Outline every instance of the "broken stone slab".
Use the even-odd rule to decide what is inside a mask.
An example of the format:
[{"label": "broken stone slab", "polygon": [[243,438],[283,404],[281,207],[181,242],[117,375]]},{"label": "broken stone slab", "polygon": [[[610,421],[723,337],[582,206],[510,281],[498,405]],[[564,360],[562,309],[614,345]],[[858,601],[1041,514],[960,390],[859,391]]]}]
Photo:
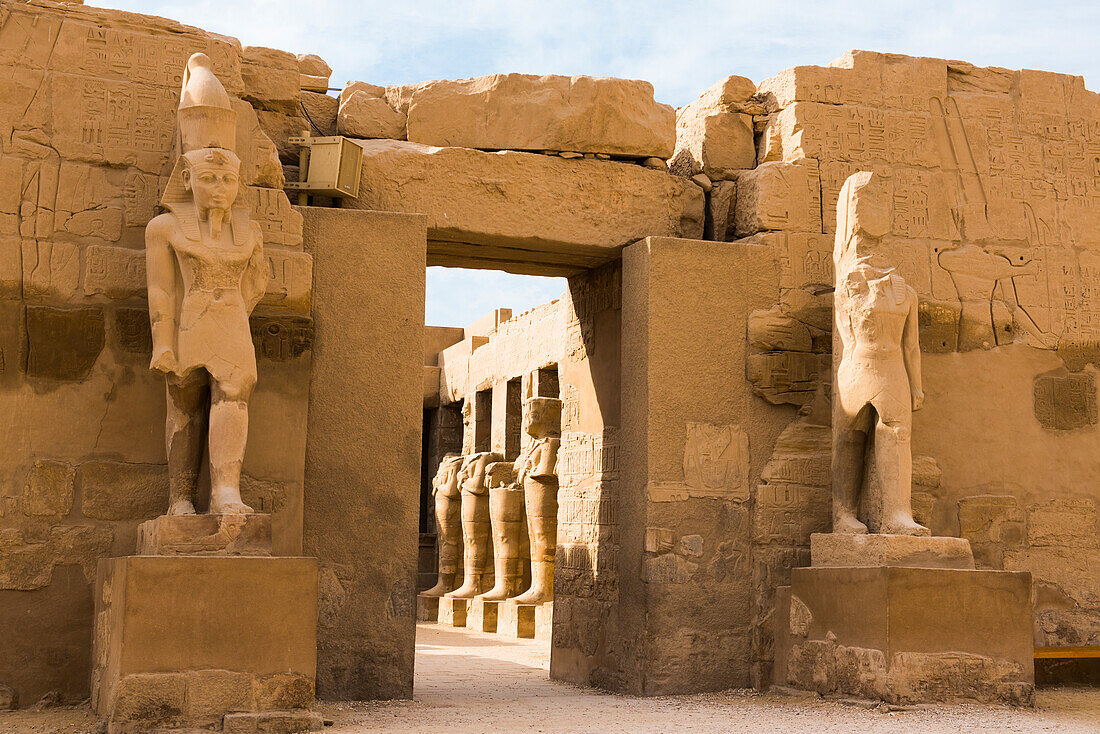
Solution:
[{"label": "broken stone slab", "polygon": [[243,96],[246,100],[263,109],[288,114],[296,114],[299,104],[301,87],[299,66],[297,57],[288,52],[262,47],[245,47],[242,52],[241,73],[245,87]]},{"label": "broken stone slab", "polygon": [[163,516],[144,522],[139,526],[138,555],[149,556],[179,555],[228,556],[270,556],[272,544],[271,537],[271,518],[269,514],[254,513],[234,515],[215,514]]},{"label": "broken stone slab", "polygon": [[699,238],[703,234],[704,194],[698,186],[681,178],[634,164],[599,160],[570,160],[524,152],[489,153],[463,148],[437,148],[410,142],[376,140],[359,142],[364,154],[359,196],[344,203],[351,208],[428,214],[428,265],[484,266],[489,264],[516,272],[566,276],[615,258],[620,247],[651,235]]},{"label": "broken stone slab", "polygon": [[702,173],[715,180],[732,179],[739,170],[754,168],[756,164],[756,150],[752,115],[743,111],[751,102],[756,89],[752,82],[744,77],[730,76],[715,85],[694,101],[677,111],[676,149],[669,167],[678,175],[691,176]]},{"label": "broken stone slab", "polygon": [[670,158],[675,144],[675,113],[672,107],[655,102],[652,85],[648,82],[604,77],[510,74],[498,74],[470,79],[426,82],[411,90],[409,109],[409,140],[435,146],[454,146],[490,150],[560,150],[644,158],[651,157]]},{"label": "broken stone slab", "polygon": [[371,96],[366,91],[356,90],[346,96],[342,93],[337,116],[337,127],[340,135],[355,138],[373,139],[378,138],[405,139],[406,116],[395,110],[382,98]]},{"label": "broken stone slab", "polygon": [[394,101],[387,98],[387,88],[383,86],[373,84],[363,81],[348,81],[339,96],[339,103],[342,104],[355,92],[362,92],[371,97],[386,99],[392,106],[403,114],[407,114],[407,104],[403,110],[392,102]]},{"label": "broken stone slab", "polygon": [[928,568],[971,569],[975,567],[969,541],[964,538],[937,536],[914,536],[875,534],[829,533],[815,533],[810,535],[811,560],[813,567],[870,567],[893,566]]}]

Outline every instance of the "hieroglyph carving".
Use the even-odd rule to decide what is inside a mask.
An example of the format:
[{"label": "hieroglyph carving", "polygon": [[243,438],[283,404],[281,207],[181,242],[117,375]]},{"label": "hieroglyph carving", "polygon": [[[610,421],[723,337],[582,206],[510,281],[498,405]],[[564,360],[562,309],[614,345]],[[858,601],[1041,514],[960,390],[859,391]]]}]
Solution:
[{"label": "hieroglyph carving", "polygon": [[[834,249],[835,282],[833,356],[837,365],[833,383],[833,531],[839,533],[879,533],[928,536],[929,531],[913,521],[911,506],[912,463],[910,443],[913,410],[920,408],[923,400],[917,318],[917,294],[892,267],[888,267],[877,250],[889,229],[888,210],[882,178],[877,174],[858,172],[848,179],[841,192]],[[874,481],[868,481],[867,462],[874,463]]]},{"label": "hieroglyph carving", "polygon": [[186,64],[179,107],[180,154],[161,201],[169,211],[153,219],[145,230],[150,319],[153,339],[152,369],[166,376],[167,389],[166,445],[170,477],[170,515],[193,514],[205,440],[208,434],[211,488],[210,512],[224,514],[251,513],[240,497],[240,476],[248,430],[248,401],[256,381],[256,361],[248,318],[264,292],[267,278],[260,230],[240,202],[239,158],[233,151],[236,117],[225,90],[204,54],[193,54]]}]

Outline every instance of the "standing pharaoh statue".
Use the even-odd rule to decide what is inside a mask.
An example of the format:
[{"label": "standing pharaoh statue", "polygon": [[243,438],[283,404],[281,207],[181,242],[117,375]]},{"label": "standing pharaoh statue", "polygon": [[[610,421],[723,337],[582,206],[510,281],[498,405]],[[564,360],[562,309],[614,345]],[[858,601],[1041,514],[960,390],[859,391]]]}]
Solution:
[{"label": "standing pharaoh statue", "polygon": [[491,463],[501,461],[502,457],[498,454],[489,452],[478,452],[465,457],[459,475],[461,490],[461,518],[464,561],[464,581],[461,587],[445,594],[449,598],[469,599],[484,591],[487,584],[483,578],[490,559],[490,526],[487,478],[487,468]]},{"label": "standing pharaoh statue", "polygon": [[209,510],[213,514],[243,514],[253,510],[242,502],[239,483],[248,431],[248,401],[258,376],[248,317],[264,293],[266,282],[261,231],[241,201],[240,160],[235,153],[236,117],[225,90],[212,71],[209,57],[197,52],[186,62],[178,113],[180,153],[161,201],[168,212],[155,217],[146,228],[148,295],[153,345],[151,369],[165,375],[167,388],[166,448],[170,477],[170,515],[194,514],[203,450],[207,437],[211,486]]},{"label": "standing pharaoh statue", "polygon": [[488,466],[489,506],[493,543],[495,578],[493,588],[478,597],[486,601],[501,601],[513,597],[521,591],[525,565],[524,542],[525,519],[524,492],[522,484],[516,482],[514,462],[496,462]]},{"label": "standing pharaoh statue", "polygon": [[847,179],[840,192],[833,257],[835,269],[833,357],[836,366],[833,383],[833,447],[832,472],[834,533],[873,533],[928,536],[929,531],[914,521],[911,506],[912,463],[910,442],[913,410],[920,409],[923,399],[918,328],[917,294],[894,268],[884,262],[882,241],[890,229],[890,202],[881,175],[859,171]]},{"label": "standing pharaoh statue", "polygon": [[533,397],[526,400],[524,415],[524,429],[533,439],[516,464],[517,483],[523,485],[531,550],[532,583],[530,589],[514,599],[516,603],[526,604],[549,602],[553,600],[554,572],[554,561],[556,550],[558,500],[557,457],[560,445],[562,401],[556,398]]},{"label": "standing pharaoh statue", "polygon": [[436,525],[438,540],[438,577],[437,584],[429,590],[422,592],[423,596],[440,597],[455,588],[459,556],[462,540],[462,533],[460,513],[461,501],[461,494],[459,486],[459,472],[464,458],[458,454],[448,453],[441,461],[433,481],[433,494],[435,501]]}]

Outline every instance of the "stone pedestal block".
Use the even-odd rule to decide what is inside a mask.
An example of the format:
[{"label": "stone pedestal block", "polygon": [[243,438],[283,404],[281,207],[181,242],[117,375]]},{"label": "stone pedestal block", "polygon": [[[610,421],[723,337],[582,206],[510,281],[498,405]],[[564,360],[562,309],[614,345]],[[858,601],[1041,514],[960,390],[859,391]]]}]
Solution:
[{"label": "stone pedestal block", "polygon": [[270,556],[272,551],[271,515],[255,513],[242,515],[199,514],[170,516],[166,515],[144,522],[139,527],[137,555],[240,556]]},{"label": "stone pedestal block", "polygon": [[467,622],[468,599],[457,599],[446,597],[440,597],[438,607],[438,624],[445,626],[458,627],[465,627]]},{"label": "stone pedestal block", "polygon": [[317,561],[309,557],[222,557],[132,556],[100,560],[96,585],[92,701],[95,713],[107,719],[110,734],[149,731],[158,727],[220,727],[227,713],[265,713],[308,709],[314,698],[317,614]]},{"label": "stone pedestal block", "polygon": [[535,604],[518,604],[511,600],[501,603],[498,612],[497,633],[505,637],[512,638],[524,638],[533,639],[535,635]]},{"label": "stone pedestal block", "polygon": [[498,613],[500,602],[488,601],[476,597],[470,601],[466,623],[466,628],[478,631],[496,633],[498,626]]},{"label": "stone pedestal block", "polygon": [[321,715],[310,711],[296,711],[292,710],[255,713],[241,713],[227,714],[224,718],[222,734],[290,734],[298,732],[319,731],[324,730],[324,720]]},{"label": "stone pedestal block", "polygon": [[812,567],[869,567],[892,566],[955,569],[974,569],[974,561],[969,541],[965,538],[891,535],[882,534],[814,533],[810,537]]},{"label": "stone pedestal block", "polygon": [[896,567],[794,568],[791,586],[777,596],[774,683],[822,693],[882,700],[897,704],[946,701],[961,699],[1029,705],[1035,700],[1031,606],[1031,574],[1024,572]]},{"label": "stone pedestal block", "polygon": [[550,642],[552,635],[553,601],[535,605],[535,639]]},{"label": "stone pedestal block", "polygon": [[438,620],[440,597],[432,596],[426,596],[423,594],[418,594],[417,599],[417,622],[435,622]]}]

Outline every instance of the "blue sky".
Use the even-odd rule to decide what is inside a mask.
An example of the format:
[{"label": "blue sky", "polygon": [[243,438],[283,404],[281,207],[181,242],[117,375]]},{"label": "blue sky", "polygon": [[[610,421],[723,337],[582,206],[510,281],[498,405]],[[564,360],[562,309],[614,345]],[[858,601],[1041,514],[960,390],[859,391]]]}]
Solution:
[{"label": "blue sky", "polygon": [[[354,78],[384,85],[508,72],[606,75],[649,80],[659,101],[682,106],[725,75],[738,74],[759,81],[791,65],[827,63],[852,48],[959,59],[980,65],[1040,69],[1083,75],[1090,90],[1100,88],[1100,2],[993,0],[904,0],[787,2],[609,0],[540,2],[529,0],[485,0],[438,2],[407,0],[87,0],[91,4],[159,15],[241,39],[242,43],[321,55],[333,68],[332,87]],[[427,322],[433,324],[463,326],[495,307],[510,307],[517,313],[561,294],[566,286],[561,279],[530,278],[493,272],[431,268],[428,273]]]}]

